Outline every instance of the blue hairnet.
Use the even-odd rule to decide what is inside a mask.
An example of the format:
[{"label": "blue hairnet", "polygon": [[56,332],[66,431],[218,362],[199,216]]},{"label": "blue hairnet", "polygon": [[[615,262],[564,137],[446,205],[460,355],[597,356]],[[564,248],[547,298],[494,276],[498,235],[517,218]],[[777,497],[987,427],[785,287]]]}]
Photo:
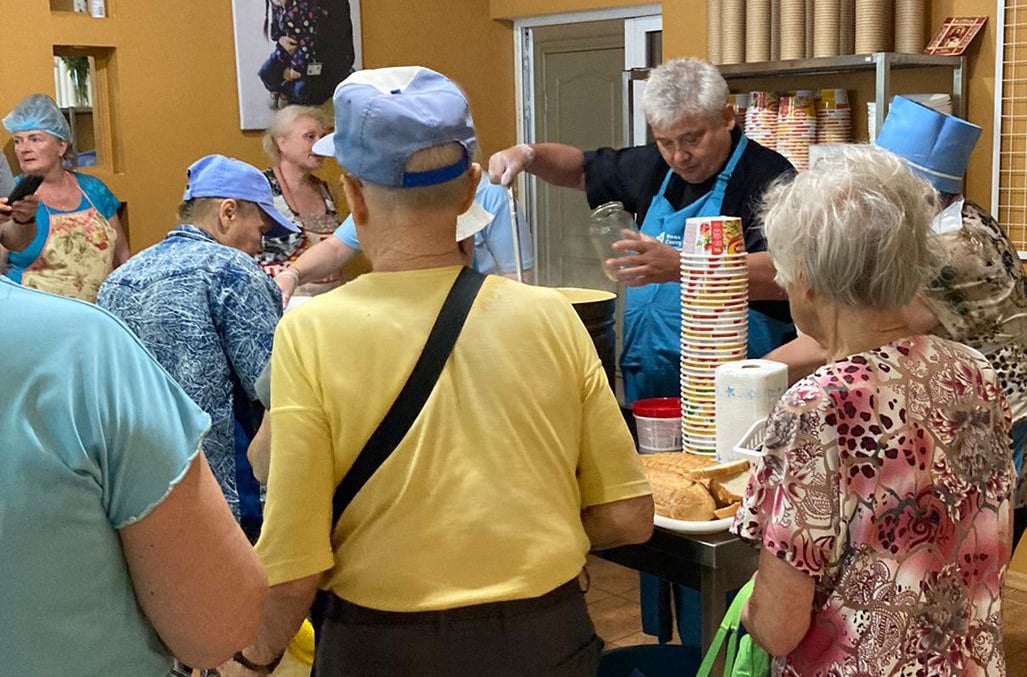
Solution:
[{"label": "blue hairnet", "polygon": [[66,119],[52,98],[44,94],[32,94],[21,100],[10,113],[3,120],[4,127],[11,133],[38,130],[48,133],[62,140],[71,143],[71,131]]}]

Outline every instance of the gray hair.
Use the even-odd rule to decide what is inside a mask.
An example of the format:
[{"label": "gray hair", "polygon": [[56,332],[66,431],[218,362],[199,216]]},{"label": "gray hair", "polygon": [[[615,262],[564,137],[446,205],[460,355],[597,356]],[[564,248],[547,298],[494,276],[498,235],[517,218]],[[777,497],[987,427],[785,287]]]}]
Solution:
[{"label": "gray hair", "polygon": [[816,296],[841,306],[894,310],[907,304],[932,275],[939,261],[930,236],[932,220],[938,209],[937,193],[929,183],[913,174],[899,156],[873,146],[861,145],[842,148],[837,154],[820,160],[813,169],[797,174],[792,181],[779,181],[766,192],[761,215],[771,257],[777,270],[776,282],[787,289],[801,277]]},{"label": "gray hair", "polygon": [[675,124],[684,116],[713,118],[719,118],[727,104],[729,87],[717,68],[708,62],[697,58],[678,58],[660,65],[651,72],[642,99],[643,112],[650,125],[665,127]]},{"label": "gray hair", "polygon": [[276,140],[289,134],[293,127],[299,119],[306,117],[312,118],[328,130],[332,124],[331,116],[322,108],[310,106],[290,105],[276,111],[269,126],[262,136],[262,146],[265,153],[275,166],[281,161],[281,153]]}]

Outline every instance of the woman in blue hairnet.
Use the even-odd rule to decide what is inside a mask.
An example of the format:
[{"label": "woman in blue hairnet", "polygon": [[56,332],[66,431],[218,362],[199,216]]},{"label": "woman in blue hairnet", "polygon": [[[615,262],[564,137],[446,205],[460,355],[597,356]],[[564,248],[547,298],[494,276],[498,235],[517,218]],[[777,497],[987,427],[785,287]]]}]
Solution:
[{"label": "woman in blue hairnet", "polygon": [[13,135],[16,156],[23,174],[43,176],[44,181],[36,192],[39,202],[35,212],[36,232],[30,243],[20,251],[8,251],[6,276],[25,286],[93,303],[100,285],[113,269],[129,257],[127,240],[117,215],[120,202],[98,178],[65,169],[65,163],[73,153],[69,124],[54,101],[44,94],[33,94],[20,101],[3,120],[4,127]]}]

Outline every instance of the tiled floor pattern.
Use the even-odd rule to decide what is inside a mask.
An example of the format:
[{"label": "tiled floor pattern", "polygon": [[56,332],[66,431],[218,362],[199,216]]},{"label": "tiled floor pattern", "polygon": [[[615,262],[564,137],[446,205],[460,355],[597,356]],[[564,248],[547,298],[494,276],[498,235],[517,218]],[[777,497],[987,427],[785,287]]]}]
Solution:
[{"label": "tiled floor pattern", "polygon": [[[590,578],[590,589],[586,595],[589,611],[598,633],[605,640],[607,649],[631,645],[656,643],[656,638],[642,633],[639,605],[638,576],[636,571],[590,556],[587,566]],[[1008,669],[1007,677],[1027,677],[1027,592],[1007,587],[1003,599],[1005,649]]]}]

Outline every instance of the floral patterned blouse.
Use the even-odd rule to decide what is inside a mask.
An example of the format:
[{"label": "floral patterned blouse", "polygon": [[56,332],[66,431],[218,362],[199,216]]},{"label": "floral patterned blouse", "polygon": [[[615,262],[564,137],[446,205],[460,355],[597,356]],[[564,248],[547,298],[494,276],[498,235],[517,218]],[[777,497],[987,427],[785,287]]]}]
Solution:
[{"label": "floral patterned blouse", "polygon": [[[274,237],[264,236],[263,241],[263,251],[256,256],[257,264],[270,276],[275,277],[290,264],[311,247],[332,235],[340,223],[335,203],[326,183],[315,176],[325,207],[325,212],[321,214],[300,215],[293,211],[284,196],[283,190],[272,167],[263,172],[271,187],[275,206],[283,214],[287,215],[301,230],[282,237]],[[338,286],[344,281],[339,273],[333,273],[327,277],[301,286],[294,293],[299,296],[310,296],[325,292]]]},{"label": "floral patterned blouse", "polygon": [[826,365],[790,388],[768,417],[764,457],[757,462],[732,529],[744,539],[762,546],[816,581],[810,630],[792,654],[774,661],[774,675],[1005,675],[1001,621],[1001,590],[1011,550],[1013,469],[1008,440],[1009,416],[995,373],[980,354],[962,345],[930,335],[908,338]]}]

